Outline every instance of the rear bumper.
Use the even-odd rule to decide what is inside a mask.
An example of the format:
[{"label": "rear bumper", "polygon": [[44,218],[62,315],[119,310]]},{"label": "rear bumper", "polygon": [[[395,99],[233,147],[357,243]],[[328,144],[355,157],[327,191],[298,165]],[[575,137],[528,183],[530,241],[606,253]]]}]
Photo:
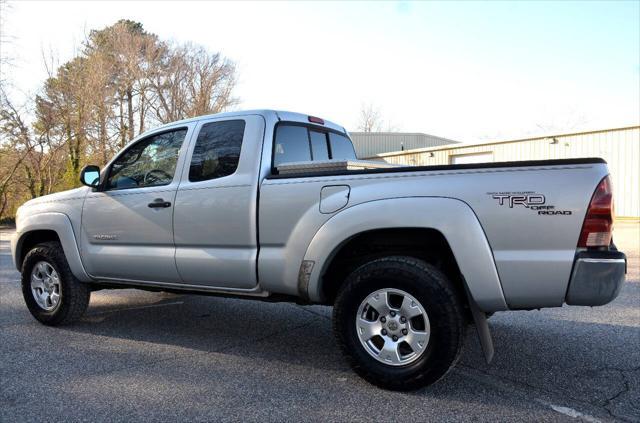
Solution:
[{"label": "rear bumper", "polygon": [[597,306],[606,304],[614,300],[618,295],[625,279],[626,269],[626,256],[620,251],[613,250],[609,251],[582,251],[577,254],[566,297],[566,303],[570,305]]}]

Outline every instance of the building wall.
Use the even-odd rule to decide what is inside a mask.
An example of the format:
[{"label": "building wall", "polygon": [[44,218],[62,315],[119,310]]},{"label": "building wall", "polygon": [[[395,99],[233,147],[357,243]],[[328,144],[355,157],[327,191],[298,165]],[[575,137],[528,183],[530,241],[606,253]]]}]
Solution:
[{"label": "building wall", "polygon": [[529,139],[451,147],[430,148],[384,154],[369,158],[396,164],[413,165],[439,165],[452,163],[455,157],[477,153],[491,153],[494,162],[507,161],[538,160],[571,158],[600,157],[607,161],[613,183],[616,215],[623,217],[640,217],[640,126]]},{"label": "building wall", "polygon": [[384,132],[351,132],[350,135],[355,148],[357,157],[362,158],[384,153],[406,150],[439,146],[457,143],[457,141],[422,133],[406,133]]}]

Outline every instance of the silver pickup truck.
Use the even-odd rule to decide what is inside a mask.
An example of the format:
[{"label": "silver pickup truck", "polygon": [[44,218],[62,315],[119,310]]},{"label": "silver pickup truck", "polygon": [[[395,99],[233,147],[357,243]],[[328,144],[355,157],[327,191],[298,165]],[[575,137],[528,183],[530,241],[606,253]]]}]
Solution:
[{"label": "silver pickup truck", "polygon": [[626,258],[612,243],[613,199],[606,163],[601,158],[418,167],[331,166],[355,160],[355,152],[345,128],[317,117],[288,112],[260,110],[205,116],[168,124],[137,137],[102,170],[95,166],[85,166],[80,177],[84,187],[31,200],[17,210],[17,231],[11,243],[14,262],[22,275],[22,291],[28,308],[35,318],[46,325],[65,325],[81,317],[89,303],[90,293],[98,289],[133,287],[147,290],[237,296],[264,300],[333,305],[334,328],[338,344],[355,371],[370,382],[389,389],[408,390],[428,385],[443,377],[459,358],[468,325],[475,325],[487,362],[494,354],[487,318],[492,312],[572,305],[598,306],[610,302],[618,295],[626,274]]}]

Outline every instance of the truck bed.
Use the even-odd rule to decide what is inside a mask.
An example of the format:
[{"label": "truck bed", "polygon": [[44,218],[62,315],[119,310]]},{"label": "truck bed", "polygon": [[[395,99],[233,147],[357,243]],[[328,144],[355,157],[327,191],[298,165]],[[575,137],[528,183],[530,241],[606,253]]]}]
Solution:
[{"label": "truck bed", "polygon": [[[284,280],[296,280],[296,275],[279,274],[276,269],[298,268],[293,263],[303,260],[306,247],[316,233],[333,215],[318,213],[321,190],[325,187],[347,187],[348,203],[341,211],[376,201],[404,198],[442,198],[460,201],[472,210],[487,238],[496,267],[506,303],[510,309],[523,309],[560,306],[564,302],[580,232],[589,202],[597,185],[608,173],[605,161],[599,158],[575,159],[409,167],[328,172],[309,172],[287,175],[271,175],[261,185],[259,216],[260,260],[260,278],[267,288],[271,283],[277,284]],[[401,216],[408,210],[391,206],[383,211]],[[535,205],[522,204],[521,196],[537,200]],[[451,229],[463,234],[466,228],[462,225]],[[262,268],[262,260],[271,262]],[[287,263],[274,265],[279,259]],[[519,200],[510,205],[509,200]]]},{"label": "truck bed", "polygon": [[574,159],[538,160],[526,161],[514,161],[494,162],[467,164],[458,164],[423,166],[411,166],[391,165],[377,168],[351,169],[346,166],[342,169],[336,170],[326,170],[326,166],[317,170],[293,171],[300,169],[295,167],[279,174],[270,175],[267,179],[293,178],[320,176],[330,176],[385,173],[416,172],[448,170],[467,169],[490,169],[508,167],[530,167],[549,166],[566,165],[595,164],[599,163],[606,164],[605,160],[601,158],[576,158]]}]

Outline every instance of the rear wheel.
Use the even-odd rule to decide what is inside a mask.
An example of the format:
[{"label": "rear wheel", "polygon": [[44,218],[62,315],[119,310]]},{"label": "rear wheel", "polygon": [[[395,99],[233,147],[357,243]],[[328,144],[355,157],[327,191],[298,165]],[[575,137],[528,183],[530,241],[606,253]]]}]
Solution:
[{"label": "rear wheel", "polygon": [[22,290],[24,299],[29,310],[34,317],[43,324],[54,326],[69,324],[77,320],[84,314],[89,302],[91,290],[89,286],[78,281],[72,273],[65,258],[61,245],[57,242],[47,242],[38,245],[28,252],[23,262],[22,269]]},{"label": "rear wheel", "polygon": [[456,363],[462,349],[466,325],[462,306],[456,293],[448,279],[436,268],[421,260],[409,257],[390,257],[371,261],[358,268],[348,277],[339,293],[334,306],[334,329],[339,345],[351,366],[359,375],[375,385],[394,390],[412,390],[435,383]]}]

